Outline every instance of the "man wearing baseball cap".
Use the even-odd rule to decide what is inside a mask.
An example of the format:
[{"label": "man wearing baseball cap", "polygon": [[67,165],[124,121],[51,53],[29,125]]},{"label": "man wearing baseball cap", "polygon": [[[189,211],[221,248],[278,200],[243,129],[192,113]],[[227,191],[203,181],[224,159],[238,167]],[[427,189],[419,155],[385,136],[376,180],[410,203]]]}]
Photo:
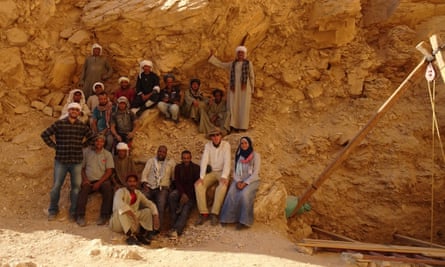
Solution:
[{"label": "man wearing baseball cap", "polygon": [[74,222],[76,212],[78,195],[82,179],[81,174],[83,155],[82,149],[84,145],[84,137],[89,145],[94,141],[94,136],[89,127],[78,119],[81,111],[81,106],[78,102],[73,102],[68,105],[68,117],[58,120],[42,132],[41,137],[48,146],[55,149],[54,173],[53,186],[50,192],[50,205],[48,211],[48,221],[55,220],[59,210],[59,205],[60,191],[65,179],[67,173],[70,173],[71,185],[70,196],[71,204],[69,212],[69,219]]}]

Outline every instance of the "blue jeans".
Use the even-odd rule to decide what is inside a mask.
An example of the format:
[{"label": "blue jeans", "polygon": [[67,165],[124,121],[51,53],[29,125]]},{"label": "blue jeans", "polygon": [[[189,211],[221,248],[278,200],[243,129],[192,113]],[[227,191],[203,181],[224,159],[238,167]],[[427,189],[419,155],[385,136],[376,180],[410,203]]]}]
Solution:
[{"label": "blue jeans", "polygon": [[48,210],[49,214],[57,214],[59,211],[59,205],[60,191],[63,184],[65,180],[66,174],[69,173],[71,181],[70,198],[71,203],[70,210],[70,214],[72,215],[76,214],[77,200],[80,189],[81,181],[82,180],[81,175],[82,163],[72,164],[65,164],[55,160],[54,165],[54,179],[53,186],[50,192],[50,205]]},{"label": "blue jeans", "polygon": [[182,234],[185,227],[190,214],[193,209],[195,205],[195,200],[193,199],[189,199],[189,201],[185,203],[179,211],[178,210],[179,205],[180,197],[178,190],[173,190],[169,195],[169,205],[170,213],[171,227],[172,229],[177,231],[178,235]]}]

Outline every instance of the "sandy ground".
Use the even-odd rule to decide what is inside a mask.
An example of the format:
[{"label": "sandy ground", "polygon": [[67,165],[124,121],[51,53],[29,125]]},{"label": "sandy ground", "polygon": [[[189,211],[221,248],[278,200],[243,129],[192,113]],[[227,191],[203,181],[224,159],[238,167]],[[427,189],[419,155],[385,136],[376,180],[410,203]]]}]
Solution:
[{"label": "sandy ground", "polygon": [[0,226],[0,266],[131,266],[144,266],[148,264],[156,266],[300,266],[350,266],[337,254],[324,253],[311,256],[297,252],[296,246],[285,237],[275,231],[268,226],[256,224],[250,229],[239,231],[231,226],[211,226],[208,222],[204,225],[199,227],[189,226],[183,235],[177,240],[171,240],[162,234],[148,246],[127,246],[124,241],[124,236],[112,232],[105,226],[96,226],[92,220],[86,227],[82,228],[62,217],[53,222],[49,222],[43,217],[36,220],[30,220],[2,219]]}]

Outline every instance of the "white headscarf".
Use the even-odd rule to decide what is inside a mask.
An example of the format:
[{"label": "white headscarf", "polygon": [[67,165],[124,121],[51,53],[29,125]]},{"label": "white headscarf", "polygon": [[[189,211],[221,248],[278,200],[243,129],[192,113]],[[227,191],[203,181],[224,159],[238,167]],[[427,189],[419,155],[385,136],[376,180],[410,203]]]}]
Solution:
[{"label": "white headscarf", "polygon": [[83,106],[86,102],[85,97],[82,90],[78,89],[74,89],[70,91],[69,94],[67,101],[67,103],[71,103],[74,102],[73,99],[74,95],[76,92],[80,92],[81,94],[80,105]]},{"label": "white headscarf", "polygon": [[104,84],[100,82],[96,82],[95,84],[94,82],[92,89],[94,94],[96,91],[95,87],[98,85],[99,85],[103,88],[101,89],[104,89],[105,91]]},{"label": "white headscarf", "polygon": [[99,48],[100,50],[99,56],[100,55],[102,55],[102,45],[101,47],[98,43],[94,43],[92,46],[91,53],[93,56],[93,52],[95,48]]},{"label": "white headscarf", "polygon": [[236,56],[239,51],[245,52],[244,53],[246,58],[247,56],[247,48],[244,46],[238,46],[235,50],[235,54]]},{"label": "white headscarf", "polygon": [[68,110],[74,108],[79,110],[80,112],[82,109],[80,104],[76,102],[73,102],[68,105]]},{"label": "white headscarf", "polygon": [[148,60],[144,60],[140,62],[139,77],[140,78],[141,78],[141,74],[144,72],[143,67],[146,66],[146,65],[151,67],[152,68],[153,68],[153,64],[152,61]]},{"label": "white headscarf", "polygon": [[125,81],[130,82],[129,78],[124,76],[120,77],[118,80],[118,84],[121,84],[122,81]]}]

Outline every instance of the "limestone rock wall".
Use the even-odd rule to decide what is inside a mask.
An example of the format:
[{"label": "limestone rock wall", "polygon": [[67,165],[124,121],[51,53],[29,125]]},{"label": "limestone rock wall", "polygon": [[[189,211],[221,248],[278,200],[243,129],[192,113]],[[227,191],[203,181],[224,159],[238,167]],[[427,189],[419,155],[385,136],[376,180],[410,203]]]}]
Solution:
[{"label": "limestone rock wall", "polygon": [[[101,44],[115,71],[113,77],[106,81],[106,90],[116,89],[118,76],[127,75],[133,83],[138,71],[138,62],[143,59],[151,59],[158,74],[173,72],[185,88],[190,77],[199,77],[203,82],[202,86],[208,93],[211,87],[226,88],[228,74],[207,64],[210,50],[223,60],[233,59],[235,47],[241,44],[248,46],[248,58],[254,62],[256,77],[256,88],[250,135],[254,137],[256,148],[263,153],[263,183],[259,193],[256,207],[257,221],[278,222],[282,229],[286,227],[283,210],[287,194],[299,195],[322,170],[402,80],[421,57],[414,46],[434,33],[444,35],[445,3],[439,0],[353,0],[349,1],[321,0],[286,1],[270,0],[225,1],[189,0],[179,1],[101,0],[35,0],[3,0],[0,4],[0,118],[2,141],[11,140],[17,132],[13,121],[26,115],[30,107],[50,116],[57,116],[68,90],[76,87],[83,62],[94,42]],[[362,230],[352,238],[380,240],[379,228],[389,232],[402,220],[407,220],[417,206],[427,207],[427,183],[423,179],[428,171],[426,165],[412,159],[417,156],[428,157],[430,150],[427,95],[419,87],[408,96],[375,133],[359,150],[312,199],[314,211],[302,219],[289,221],[294,236],[307,235],[309,225],[316,223],[331,228],[354,232],[357,219]],[[181,133],[195,134],[193,128],[185,128],[143,138],[135,152],[142,159],[154,150],[154,144],[174,138],[181,140]],[[418,212],[419,225],[427,226],[426,213]],[[202,142],[191,139],[189,143],[197,146],[192,153],[199,154]],[[405,226],[405,233],[414,233],[418,228]],[[178,153],[184,144],[174,144],[173,152]],[[380,203],[377,210],[370,207],[371,202]],[[237,141],[236,137],[229,137],[233,148]],[[398,194],[386,195],[387,190],[395,190]],[[420,197],[412,201],[406,198],[411,195]],[[390,213],[393,207],[399,208],[399,213]],[[146,133],[158,129],[147,126]],[[363,217],[355,215],[367,209]],[[302,231],[298,231],[302,222],[306,224]]]}]

